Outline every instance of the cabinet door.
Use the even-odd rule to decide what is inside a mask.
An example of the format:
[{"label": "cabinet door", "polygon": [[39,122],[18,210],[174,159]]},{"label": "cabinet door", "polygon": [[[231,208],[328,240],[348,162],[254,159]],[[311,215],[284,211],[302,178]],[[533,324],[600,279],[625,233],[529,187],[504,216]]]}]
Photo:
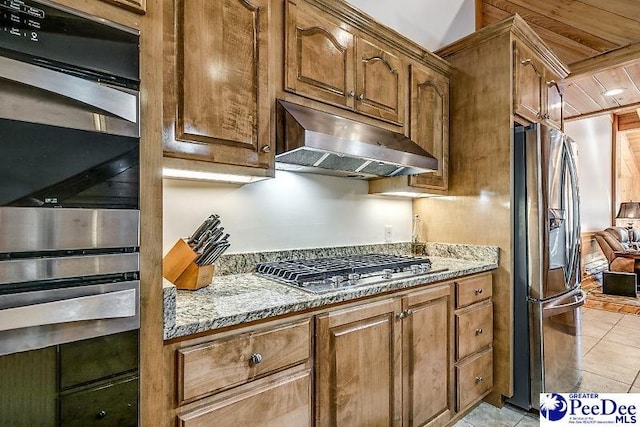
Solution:
[{"label": "cabinet door", "polygon": [[401,322],[396,316],[401,306],[399,300],[389,299],[322,315],[317,318],[317,348],[316,385],[318,426],[347,427],[365,426],[370,427],[400,425],[402,408],[401,371]]},{"label": "cabinet door", "polygon": [[454,409],[453,366],[453,351],[452,347],[453,325],[452,317],[453,307],[451,284],[412,293],[404,298],[403,305],[408,310],[403,322],[403,361],[404,410],[405,426],[421,426],[431,421],[442,425],[452,416]]},{"label": "cabinet door", "polygon": [[222,427],[256,426],[267,427],[303,427],[312,425],[311,412],[311,371],[304,372],[289,376],[259,388],[254,389],[215,403],[178,416],[178,427],[207,427],[211,426]]},{"label": "cabinet door", "polygon": [[354,58],[353,35],[339,27],[338,21],[307,3],[290,0],[286,5],[286,34],[285,89],[294,93],[341,107],[353,108],[354,96]]},{"label": "cabinet door", "polygon": [[564,89],[559,82],[560,78],[547,71],[545,80],[546,96],[546,113],[544,117],[550,125],[555,127],[560,130],[563,130],[563,113]]},{"label": "cabinet door", "polygon": [[357,36],[356,41],[356,110],[361,113],[397,124],[402,125],[404,121],[406,98],[406,87],[407,73],[400,59],[383,48]]},{"label": "cabinet door", "polygon": [[541,121],[543,104],[543,91],[546,87],[543,76],[544,70],[542,65],[531,50],[518,43],[514,42],[514,113],[533,123]]},{"label": "cabinet door", "polygon": [[409,186],[440,190],[448,190],[449,123],[449,80],[444,76],[424,67],[412,64],[411,69],[411,108],[410,137],[438,160],[438,168],[435,172],[411,176],[409,182]]},{"label": "cabinet door", "polygon": [[165,1],[171,21],[165,24],[176,31],[165,38],[167,59],[175,62],[175,67],[165,80],[168,96],[165,112],[170,127],[175,122],[175,136],[165,137],[165,156],[233,165],[268,168],[274,159],[270,144],[270,114],[271,100],[269,94],[269,0],[178,0],[174,3]]},{"label": "cabinet door", "polygon": [[56,364],[57,350],[55,346],[42,349],[23,352],[7,355],[0,357],[0,426],[28,426],[51,427],[56,426],[56,417],[57,379]]}]

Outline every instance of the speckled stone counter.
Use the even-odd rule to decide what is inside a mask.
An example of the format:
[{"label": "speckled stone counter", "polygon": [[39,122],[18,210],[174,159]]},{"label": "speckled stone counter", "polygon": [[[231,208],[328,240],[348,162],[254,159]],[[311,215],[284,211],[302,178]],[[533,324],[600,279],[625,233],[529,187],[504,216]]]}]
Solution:
[{"label": "speckled stone counter", "polygon": [[[165,281],[164,293],[165,313],[164,338],[171,339],[267,318],[321,307],[327,305],[445,280],[498,268],[498,247],[472,246],[454,245],[460,247],[456,253],[452,248],[446,250],[442,247],[432,249],[447,254],[463,254],[467,259],[430,255],[433,270],[448,269],[444,271],[413,278],[407,278],[376,284],[346,288],[323,294],[317,295],[243,271],[243,267],[254,263],[249,271],[253,271],[256,262],[261,262],[279,257],[279,253],[227,255],[234,260],[227,259],[228,265],[236,265],[225,269],[240,273],[215,276],[212,285],[197,291],[176,291],[172,285]],[[371,246],[350,247],[351,252],[343,248],[326,248],[336,252],[326,255],[327,250],[314,250],[318,257],[346,254],[374,252]],[[390,253],[407,254],[410,249],[410,244],[386,245]],[[276,259],[286,259],[285,255]],[[243,257],[252,260],[246,262]],[[303,253],[300,257],[308,255]]]}]

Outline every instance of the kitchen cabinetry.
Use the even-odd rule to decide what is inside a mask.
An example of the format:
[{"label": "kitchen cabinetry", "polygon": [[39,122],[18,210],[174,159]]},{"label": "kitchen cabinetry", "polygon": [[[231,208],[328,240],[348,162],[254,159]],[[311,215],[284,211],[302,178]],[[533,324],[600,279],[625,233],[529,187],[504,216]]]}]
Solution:
[{"label": "kitchen cabinetry", "polygon": [[225,0],[217,1],[195,0],[165,1],[165,54],[164,157],[183,159],[199,162],[198,170],[203,165],[226,167],[244,173],[261,174],[247,171],[273,168],[271,129],[270,63],[269,40],[270,20],[270,0]]},{"label": "kitchen cabinetry", "polygon": [[456,295],[455,326],[456,330],[456,381],[457,411],[464,410],[484,397],[491,389],[493,385],[493,306],[491,301],[492,293],[492,281],[490,273],[467,278],[455,281]]},{"label": "kitchen cabinetry", "polygon": [[359,113],[399,125],[403,125],[406,100],[405,88],[407,75],[406,69],[399,57],[381,42],[344,29],[346,25],[331,15],[301,0],[289,0],[286,5],[286,30],[285,90],[326,103],[357,111]]},{"label": "kitchen cabinetry", "polygon": [[514,113],[531,123],[544,122],[562,130],[563,124],[563,93],[559,81],[559,77],[546,66],[541,58],[534,51],[518,41],[514,41],[513,51],[514,57],[514,68],[513,72],[514,80]]},{"label": "kitchen cabinetry", "polygon": [[317,319],[317,371],[316,398],[318,426],[389,425],[416,425],[443,424],[453,415],[452,383],[452,285],[448,283],[404,295],[320,315]]},{"label": "kitchen cabinetry", "polygon": [[[512,316],[514,299],[512,281],[513,268],[512,239],[513,230],[512,213],[506,207],[511,202],[513,178],[510,174],[513,157],[512,146],[514,121],[530,122],[517,113],[517,104],[524,103],[515,96],[517,81],[513,75],[523,64],[515,66],[514,46],[522,46],[532,53],[532,58],[544,65],[544,72],[549,72],[549,76],[566,77],[569,71],[520,16],[516,15],[482,29],[436,52],[458,69],[450,81],[450,178],[449,195],[463,202],[455,203],[443,198],[433,198],[414,203],[415,212],[422,218],[423,233],[426,229],[429,241],[452,241],[481,245],[491,244],[500,247],[500,268],[493,277],[495,293],[492,297],[495,326],[491,351],[494,359],[493,390],[488,398],[491,403],[501,406],[504,396],[513,396],[513,323],[508,321]],[[532,67],[527,65],[524,70],[536,83],[547,83],[539,79]],[[534,96],[521,98],[536,101],[539,97],[534,89]],[[483,206],[481,215],[477,206]],[[485,375],[481,384],[487,383]]]},{"label": "kitchen cabinetry", "polygon": [[91,425],[97,421],[104,426],[138,426],[138,331],[131,331],[0,357],[0,365],[4,374],[0,379],[0,425],[27,425],[72,427]]},{"label": "kitchen cabinetry", "polygon": [[175,367],[175,395],[170,397],[175,419],[168,425],[174,425],[176,419],[179,426],[190,427],[211,425],[222,426],[253,425],[278,426],[311,426],[312,394],[311,356],[312,336],[312,322],[308,318],[286,323],[272,322],[257,329],[182,342],[169,348],[169,357],[175,361],[170,365]]},{"label": "kitchen cabinetry", "polygon": [[411,187],[445,191],[448,189],[449,129],[449,79],[445,76],[430,69],[413,63],[410,72],[411,76],[410,87],[411,112],[410,137],[438,160],[438,169],[434,172],[410,176],[408,184]]},{"label": "kitchen cabinetry", "polygon": [[382,301],[328,313],[317,318],[317,334],[316,397],[318,426],[366,426],[401,425],[402,414],[401,355],[402,348],[401,317],[401,303],[399,299],[391,298]]}]

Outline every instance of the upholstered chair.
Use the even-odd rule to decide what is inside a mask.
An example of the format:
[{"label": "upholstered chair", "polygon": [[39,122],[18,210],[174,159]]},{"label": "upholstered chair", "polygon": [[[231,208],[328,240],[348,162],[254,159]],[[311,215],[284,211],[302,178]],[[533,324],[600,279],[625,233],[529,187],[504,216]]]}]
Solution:
[{"label": "upholstered chair", "polygon": [[[616,272],[625,272],[634,273],[634,260],[630,258],[625,258],[617,256],[615,252],[628,250],[630,241],[627,229],[620,227],[610,227],[605,230],[595,234],[595,238],[609,263],[609,270]],[[638,233],[638,239],[640,242],[640,233]],[[632,236],[635,237],[635,232]]]}]

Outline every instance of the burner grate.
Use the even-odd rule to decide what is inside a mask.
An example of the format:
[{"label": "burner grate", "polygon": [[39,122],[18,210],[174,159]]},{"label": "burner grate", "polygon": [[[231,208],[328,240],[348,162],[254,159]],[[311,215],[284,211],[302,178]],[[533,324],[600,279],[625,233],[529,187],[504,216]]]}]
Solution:
[{"label": "burner grate", "polygon": [[347,278],[350,274],[364,275],[381,272],[385,270],[391,270],[395,273],[404,271],[414,265],[430,264],[430,260],[423,258],[378,254],[359,255],[303,260],[290,260],[261,263],[256,266],[256,273],[298,286],[303,286],[307,283],[325,281],[339,276]]}]

